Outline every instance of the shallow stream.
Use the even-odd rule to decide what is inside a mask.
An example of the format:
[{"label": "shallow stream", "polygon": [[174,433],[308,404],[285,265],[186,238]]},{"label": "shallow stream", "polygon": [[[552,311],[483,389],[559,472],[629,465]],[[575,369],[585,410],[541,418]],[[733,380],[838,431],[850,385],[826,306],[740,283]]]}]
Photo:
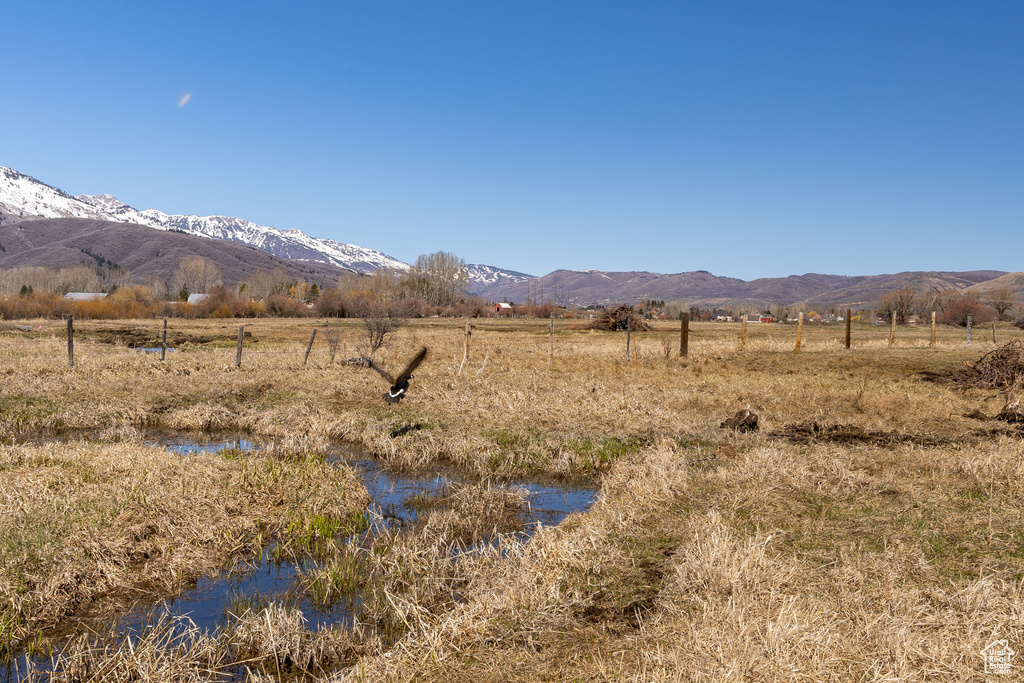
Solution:
[{"label": "shallow stream", "polygon": [[[329,606],[319,605],[305,597],[298,580],[301,573],[315,566],[316,559],[279,559],[275,553],[276,543],[271,542],[254,561],[224,569],[217,576],[200,578],[195,586],[173,597],[140,605],[115,620],[115,629],[121,633],[136,632],[152,622],[156,614],[164,612],[172,616],[185,616],[201,629],[213,632],[226,626],[238,604],[282,603],[302,610],[308,630],[315,631],[328,626],[352,627],[353,609],[360,597],[336,602]],[[430,475],[403,475],[388,471],[377,461],[349,447],[340,446],[328,455],[329,459],[352,466],[359,474],[371,498],[368,515],[373,521],[367,534],[416,521],[417,512],[410,499],[436,494],[452,483],[473,483],[473,477],[452,469]],[[532,481],[511,482],[528,491],[529,504],[521,527],[515,534],[527,539],[539,525],[556,525],[572,512],[585,511],[593,502],[597,493],[595,489],[562,486]],[[258,448],[253,442],[243,437],[212,438],[200,435],[151,435],[146,442],[163,446],[186,457],[230,450],[250,452]],[[0,667],[0,683],[21,680],[9,663]],[[110,623],[83,622],[80,627],[99,633],[110,632]],[[48,660],[36,662],[37,671],[44,670],[50,665]],[[24,671],[25,661],[23,654],[16,658]]]}]

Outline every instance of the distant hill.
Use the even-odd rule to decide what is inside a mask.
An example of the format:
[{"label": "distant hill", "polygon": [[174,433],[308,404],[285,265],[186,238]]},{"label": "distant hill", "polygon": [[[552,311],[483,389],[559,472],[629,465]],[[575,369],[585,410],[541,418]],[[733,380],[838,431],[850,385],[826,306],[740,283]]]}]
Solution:
[{"label": "distant hill", "polygon": [[882,295],[896,289],[904,283],[917,290],[919,294],[949,290],[963,290],[984,284],[1005,275],[1004,271],[983,270],[962,272],[909,272],[852,278],[856,281],[833,290],[822,292],[797,303],[856,308],[860,304],[871,305]]},{"label": "distant hill", "polygon": [[998,277],[981,283],[971,287],[971,291],[983,295],[987,292],[997,289],[1009,289],[1015,293],[1018,302],[1024,302],[1024,272],[1016,272],[1012,273],[1007,273]]},{"label": "distant hill", "polygon": [[0,222],[0,268],[6,269],[27,266],[39,266],[54,269],[81,264],[96,265],[100,259],[129,271],[136,282],[148,284],[156,279],[169,280],[182,256],[200,256],[216,263],[226,285],[233,287],[247,280],[257,270],[272,271],[277,268],[284,269],[292,279],[316,284],[320,287],[336,285],[343,268],[328,263],[283,259],[255,247],[231,241],[208,238],[133,224],[83,218],[51,218],[16,223]]},{"label": "distant hill", "polygon": [[597,304],[634,303],[644,299],[672,301],[681,300],[692,306],[733,308],[743,306],[768,307],[804,304],[820,307],[845,306],[871,308],[879,296],[906,283],[923,293],[931,290],[966,289],[1005,275],[1004,271],[937,272],[908,272],[869,276],[842,276],[811,273],[778,278],[763,278],[750,281],[718,276],[703,271],[669,274],[642,272],[619,272],[558,270],[542,277],[513,283],[501,283],[480,292],[485,298],[520,303],[530,300],[583,305]]}]

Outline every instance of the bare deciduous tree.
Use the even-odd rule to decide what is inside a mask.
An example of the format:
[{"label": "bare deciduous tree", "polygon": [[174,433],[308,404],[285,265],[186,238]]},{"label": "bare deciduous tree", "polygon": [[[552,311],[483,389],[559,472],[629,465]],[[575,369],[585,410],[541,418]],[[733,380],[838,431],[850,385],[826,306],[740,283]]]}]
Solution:
[{"label": "bare deciduous tree", "polygon": [[897,324],[905,324],[910,316],[914,311],[916,289],[905,283],[901,283],[898,289],[883,295],[879,299],[876,314],[880,317],[890,319],[895,315]]},{"label": "bare deciduous tree", "polygon": [[173,288],[176,292],[183,289],[190,293],[206,293],[214,287],[222,284],[220,270],[213,261],[197,256],[185,256],[180,259],[179,264],[172,277]]},{"label": "bare deciduous tree", "polygon": [[261,269],[255,271],[245,284],[244,294],[252,299],[258,300],[263,299],[273,294],[287,294],[292,281],[286,272],[281,268],[277,268],[270,272]]},{"label": "bare deciduous tree", "polygon": [[336,326],[328,326],[325,331],[325,336],[329,350],[330,358],[330,363],[333,363],[340,344],[341,332],[340,327]]},{"label": "bare deciduous tree", "polygon": [[404,324],[405,319],[399,315],[394,306],[389,302],[377,301],[368,305],[363,316],[363,320],[369,352],[369,358],[373,358],[377,350],[387,344],[392,334]]},{"label": "bare deciduous tree", "polygon": [[948,289],[942,290],[932,287],[925,295],[918,297],[918,306],[920,314],[929,315],[933,311],[943,312],[962,295],[963,291],[956,289]]},{"label": "bare deciduous tree", "polygon": [[984,295],[983,301],[994,309],[995,309],[1001,319],[1005,317],[1010,310],[1016,305],[1016,296],[1013,290],[1005,287],[991,290]]},{"label": "bare deciduous tree", "polygon": [[421,298],[431,306],[450,306],[456,303],[464,294],[468,281],[468,271],[464,261],[453,254],[439,251],[433,254],[419,256],[403,282],[409,296]]},{"label": "bare deciduous tree", "polygon": [[130,272],[120,269],[111,270],[85,265],[70,266],[57,271],[49,268],[32,266],[16,268],[0,271],[0,293],[17,293],[23,287],[28,287],[37,292],[96,292],[107,291],[131,283]]},{"label": "bare deciduous tree", "polygon": [[150,287],[153,297],[159,300],[167,300],[171,295],[167,282],[160,278],[154,278]]}]

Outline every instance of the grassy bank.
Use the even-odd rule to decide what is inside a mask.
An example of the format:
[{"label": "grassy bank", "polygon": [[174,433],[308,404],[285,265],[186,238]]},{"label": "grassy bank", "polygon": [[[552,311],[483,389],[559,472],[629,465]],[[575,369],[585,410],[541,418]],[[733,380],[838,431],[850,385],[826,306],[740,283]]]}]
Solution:
[{"label": "grassy bank", "polygon": [[309,455],[245,458],[216,455],[182,456],[165,449],[134,442],[79,442],[0,446],[0,470],[3,482],[0,500],[0,643],[5,650],[26,638],[67,626],[77,620],[173,594],[236,557],[247,560],[274,537],[302,534],[310,519],[327,518],[346,520],[366,505],[365,491],[349,468],[335,467]]}]

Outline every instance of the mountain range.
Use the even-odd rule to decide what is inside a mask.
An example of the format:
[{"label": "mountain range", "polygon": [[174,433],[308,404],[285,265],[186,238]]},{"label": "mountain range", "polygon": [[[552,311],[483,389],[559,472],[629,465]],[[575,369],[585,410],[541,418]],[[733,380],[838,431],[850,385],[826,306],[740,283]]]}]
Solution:
[{"label": "mountain range", "polygon": [[[237,284],[257,269],[284,268],[293,278],[331,285],[344,270],[369,274],[381,269],[403,271],[411,266],[377,250],[308,235],[297,229],[283,230],[232,217],[167,214],[155,209],[138,210],[109,194],[73,196],[16,170],[0,166],[0,269],[26,265],[60,267],[99,257],[129,270],[139,282],[168,277],[182,255],[200,255],[217,263],[227,284]],[[1024,273],[984,270],[961,272],[908,272],[868,276],[844,276],[813,273],[747,281],[699,271],[672,274],[557,270],[541,277],[492,266],[469,264],[469,291],[488,300],[586,305],[636,302],[644,299],[669,301],[684,300],[687,304],[722,308],[794,306],[870,308],[879,296],[905,283],[921,291],[973,288],[982,291],[1004,286],[1024,295]]]},{"label": "mountain range", "polygon": [[[762,278],[749,281],[717,276],[705,271],[664,274],[641,272],[577,271],[559,270],[526,282],[506,285],[485,291],[490,299],[502,297],[514,302],[551,300],[558,304],[574,303],[604,305],[623,302],[633,303],[645,300],[684,301],[688,304],[703,307],[731,309],[744,308],[773,309],[779,306],[801,306],[813,308],[838,308],[871,309],[879,297],[906,284],[922,293],[955,289],[962,290],[976,287],[990,289],[1007,275],[1005,271],[987,270],[960,272],[906,272],[868,276],[845,276],[810,273],[777,278]],[[1008,278],[1002,281],[1021,296],[1024,291],[1024,276],[1016,280]]]},{"label": "mountain range", "polygon": [[234,287],[247,280],[259,270],[270,272],[282,268],[292,280],[314,283],[319,287],[336,285],[344,269],[333,264],[315,261],[283,259],[253,246],[234,241],[216,240],[171,230],[162,230],[136,224],[77,217],[61,217],[19,222],[0,221],[0,269],[38,266],[57,269],[83,264],[127,270],[134,281],[148,285],[157,280],[169,282],[183,256],[199,256],[215,263],[225,284]]}]

